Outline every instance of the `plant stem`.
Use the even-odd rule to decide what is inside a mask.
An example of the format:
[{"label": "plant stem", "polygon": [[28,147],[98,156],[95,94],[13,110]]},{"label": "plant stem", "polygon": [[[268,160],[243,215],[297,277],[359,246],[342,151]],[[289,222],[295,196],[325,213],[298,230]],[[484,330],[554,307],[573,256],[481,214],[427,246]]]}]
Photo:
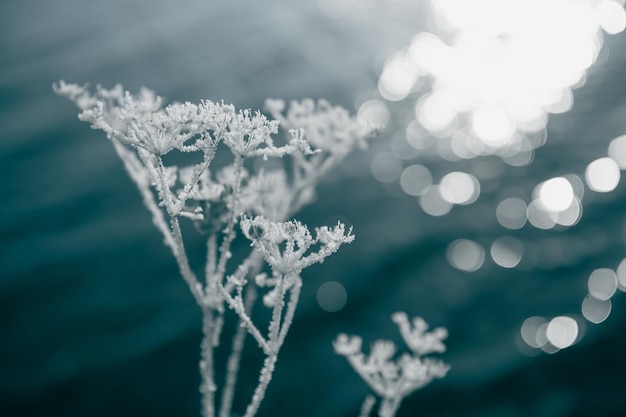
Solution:
[{"label": "plant stem", "polygon": [[[227,364],[227,372],[222,393],[219,417],[230,417],[240,363],[246,336],[246,329],[245,324],[241,318],[239,318],[236,333],[233,339],[231,351]],[[246,312],[250,311],[258,295],[256,286],[250,285],[245,295],[244,306]]]},{"label": "plant stem", "polygon": [[215,398],[214,394],[216,390],[213,369],[214,368],[213,353],[214,326],[213,313],[211,309],[205,308],[203,311],[203,336],[201,344],[201,359],[199,364],[202,382],[201,383],[200,391],[202,395],[202,413],[203,417],[215,417]]}]

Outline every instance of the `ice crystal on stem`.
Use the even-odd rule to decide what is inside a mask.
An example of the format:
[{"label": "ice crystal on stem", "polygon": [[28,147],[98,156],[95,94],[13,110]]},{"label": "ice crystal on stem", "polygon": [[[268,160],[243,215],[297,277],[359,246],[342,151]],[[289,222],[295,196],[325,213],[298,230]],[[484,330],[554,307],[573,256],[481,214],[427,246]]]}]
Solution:
[{"label": "ice crystal on stem", "polygon": [[[303,206],[311,202],[318,182],[350,152],[365,145],[372,130],[361,125],[344,110],[321,100],[316,104],[309,100],[294,102],[285,110],[284,102],[268,100],[266,107],[273,118],[248,110],[237,111],[232,105],[205,100],[198,103],[174,103],[164,107],[162,98],[146,88],[134,96],[119,85],[109,90],[97,86],[94,94],[86,87],[61,81],[53,86],[55,92],[72,100],[81,110],[79,119],[89,123],[92,128],[104,131],[138,189],[155,225],[172,251],[180,271],[203,315],[203,337],[200,360],[202,413],[205,417],[230,417],[240,361],[246,334],[254,339],[265,356],[258,385],[243,416],[252,417],[257,412],[273,373],[279,352],[293,319],[302,284],[301,273],[304,268],[321,262],[355,237],[340,223],[333,227],[316,227],[313,236],[305,225],[290,218]],[[230,354],[226,362],[226,377],[221,389],[221,401],[215,400],[219,387],[215,380],[215,348],[221,344],[226,308],[234,311],[238,320]],[[199,278],[188,259],[180,221],[192,221],[206,239],[206,260],[203,277]],[[272,310],[266,332],[250,314],[259,292],[263,292],[263,303]],[[233,260],[233,244],[240,230],[251,242],[250,252],[241,259]],[[270,158],[291,160],[287,163],[270,164],[271,170],[261,167]],[[185,158],[193,162],[187,166],[170,165],[168,161]],[[282,138],[276,139],[280,127],[288,131]],[[211,168],[215,159],[220,159],[220,169]]]},{"label": "ice crystal on stem", "polygon": [[[380,417],[391,417],[395,415],[402,400],[416,390],[428,384],[435,379],[444,377],[449,369],[448,365],[439,360],[431,358],[422,358],[422,356],[432,353],[441,353],[445,351],[445,346],[442,341],[447,337],[447,329],[439,328],[427,333],[428,326],[422,318],[416,318],[410,323],[405,313],[400,312],[393,314],[392,319],[399,327],[403,340],[410,349],[410,353],[404,353],[394,360],[396,353],[396,346],[392,341],[378,340],[371,345],[369,356],[361,352],[362,340],[359,336],[338,335],[333,344],[336,353],[346,357],[353,368],[369,386],[381,399],[379,410]],[[364,417],[369,415],[373,406],[373,400],[367,396],[360,415]]]}]

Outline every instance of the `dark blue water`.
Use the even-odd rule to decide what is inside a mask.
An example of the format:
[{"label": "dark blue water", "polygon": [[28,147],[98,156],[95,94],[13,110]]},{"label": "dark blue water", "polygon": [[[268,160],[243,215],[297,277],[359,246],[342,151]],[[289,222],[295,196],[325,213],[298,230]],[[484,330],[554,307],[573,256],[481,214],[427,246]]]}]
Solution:
[{"label": "dark blue water", "polygon": [[[375,2],[372,10],[355,9],[344,19],[331,19],[320,12],[316,2],[179,1],[173,2],[143,0],[96,2],[61,0],[54,2],[5,0],[0,5],[0,193],[0,416],[196,416],[199,408],[197,360],[201,318],[183,281],[108,141],[77,120],[74,105],[52,93],[51,84],[59,79],[112,86],[119,81],[132,91],[145,84],[170,100],[224,99],[240,108],[259,108],[266,97],[322,97],[351,108],[356,92],[374,86],[383,56],[404,46],[415,33],[426,28],[422,5],[408,2]],[[623,293],[613,297],[613,314],[600,325],[587,324],[581,342],[556,354],[526,355],[519,346],[519,328],[526,317],[579,314],[589,272],[600,267],[615,268],[626,255],[626,182],[609,194],[585,194],[583,220],[573,228],[542,231],[528,225],[514,233],[529,254],[517,268],[506,270],[487,260],[481,269],[471,274],[452,269],[445,260],[446,245],[458,238],[470,238],[486,246],[507,232],[496,222],[495,209],[501,188],[517,187],[529,193],[539,181],[567,173],[582,174],[589,161],[604,156],[610,139],[626,132],[626,35],[607,38],[610,57],[591,71],[586,86],[576,91],[573,111],[550,119],[547,143],[527,168],[507,168],[472,206],[455,207],[449,215],[434,219],[421,212],[415,200],[375,181],[368,172],[373,151],[386,148],[384,136],[371,152],[351,157],[319,190],[318,201],[298,216],[309,225],[332,223],[339,217],[353,225],[357,240],[332,258],[306,272],[304,292],[296,318],[260,416],[355,416],[367,389],[342,358],[333,355],[331,342],[338,332],[359,333],[368,341],[378,337],[397,338],[389,314],[400,309],[450,329],[449,349],[443,358],[453,366],[449,375],[406,400],[399,416],[626,416],[626,305]],[[348,293],[347,307],[337,313],[322,312],[314,298],[318,287],[327,280],[341,281]],[[252,348],[244,357],[243,389],[253,387],[260,362]],[[448,162],[430,162],[437,173],[462,168]],[[240,408],[248,398],[235,399]]]}]

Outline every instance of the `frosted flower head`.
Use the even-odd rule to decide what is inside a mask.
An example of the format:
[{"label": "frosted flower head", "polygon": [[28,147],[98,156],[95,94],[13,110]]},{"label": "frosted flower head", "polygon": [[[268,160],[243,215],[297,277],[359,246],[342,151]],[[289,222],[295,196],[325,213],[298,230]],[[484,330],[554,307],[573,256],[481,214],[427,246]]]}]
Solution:
[{"label": "frosted flower head", "polygon": [[225,135],[224,140],[234,154],[244,157],[253,152],[262,145],[273,146],[271,135],[278,132],[278,122],[274,120],[269,120],[259,112],[252,114],[250,110],[243,110],[238,113],[230,121],[229,126],[229,130]]},{"label": "frosted flower head", "polygon": [[[316,229],[316,238],[312,236],[307,227],[298,221],[274,222],[260,216],[252,218],[243,215],[240,223],[243,234],[250,240],[252,245],[262,252],[266,261],[277,274],[299,273],[303,269],[315,263],[323,262],[324,258],[337,251],[341,243],[349,243],[355,238],[349,231],[346,235],[344,225],[340,223],[332,229],[325,227]],[[311,247],[319,243],[319,251],[310,251]]]}]

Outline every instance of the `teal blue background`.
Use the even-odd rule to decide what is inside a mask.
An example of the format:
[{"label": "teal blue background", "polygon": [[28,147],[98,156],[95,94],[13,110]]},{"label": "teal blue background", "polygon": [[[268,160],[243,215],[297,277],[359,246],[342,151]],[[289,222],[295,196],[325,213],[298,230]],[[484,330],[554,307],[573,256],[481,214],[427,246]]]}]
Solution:
[{"label": "teal blue background", "polygon": [[[406,45],[414,34],[429,27],[422,3],[391,2],[335,20],[321,13],[314,2],[180,1],[115,0],[106,2],[63,0],[53,2],[5,0],[0,5],[0,368],[0,416],[196,416],[199,409],[198,351],[201,316],[114,151],[103,135],[77,120],[74,104],[53,94],[51,84],[58,80],[111,87],[118,82],[133,92],[144,84],[171,101],[225,100],[241,108],[260,108],[265,97],[295,98],[322,97],[353,110],[353,97],[360,89],[374,87],[383,56]],[[485,245],[508,232],[498,225],[494,214],[500,188],[513,186],[530,191],[541,180],[571,172],[581,175],[591,160],[605,156],[610,139],[626,132],[626,36],[606,37],[610,57],[590,71],[587,84],[576,92],[573,110],[550,119],[547,145],[538,150],[533,165],[509,169],[472,206],[458,207],[440,219],[423,214],[413,198],[402,195],[397,186],[381,186],[369,173],[370,156],[389,145],[384,136],[368,152],[354,155],[320,186],[317,202],[297,216],[311,227],[343,220],[354,226],[356,241],[325,262],[306,271],[304,292],[294,324],[259,416],[355,416],[367,389],[342,358],[332,353],[331,342],[339,331],[360,334],[368,341],[380,337],[399,339],[389,317],[396,310],[422,316],[433,325],[449,327],[448,352],[442,357],[453,366],[449,375],[406,400],[398,416],[626,416],[626,308],[623,293],[613,297],[613,314],[601,325],[588,324],[580,343],[554,355],[526,356],[517,341],[521,323],[531,315],[579,314],[589,272],[600,267],[615,268],[626,255],[626,187],[624,179],[612,194],[586,193],[583,221],[569,229],[542,231],[528,225],[513,235],[550,258],[581,241],[585,250],[568,262],[504,270],[488,260],[480,270],[470,274],[451,269],[444,257],[446,246],[456,238],[471,238]],[[314,298],[318,287],[327,280],[341,281],[348,293],[347,307],[337,313],[322,312]],[[253,388],[261,361],[251,343],[243,360],[243,390]],[[438,173],[464,169],[462,165],[429,159],[422,162]],[[247,403],[248,393],[235,399],[240,410]]]}]

